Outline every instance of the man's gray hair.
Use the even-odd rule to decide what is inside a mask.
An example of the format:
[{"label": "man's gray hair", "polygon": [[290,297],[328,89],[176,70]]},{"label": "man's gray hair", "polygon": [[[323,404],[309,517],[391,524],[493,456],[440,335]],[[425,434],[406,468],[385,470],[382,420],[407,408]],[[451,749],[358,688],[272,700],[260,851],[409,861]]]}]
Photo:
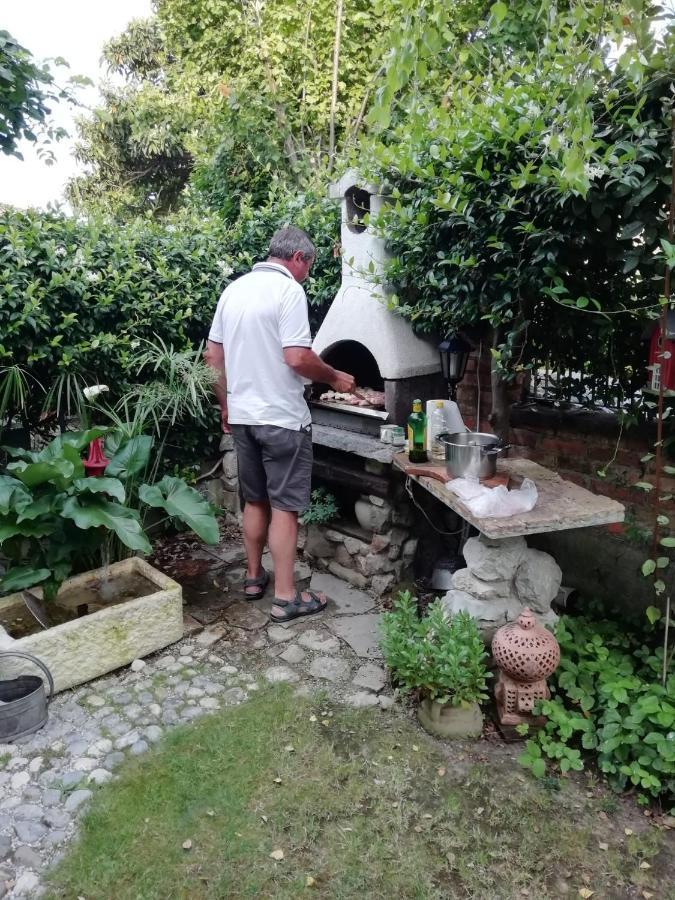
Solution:
[{"label": "man's gray hair", "polygon": [[307,234],[301,229],[292,225],[286,225],[276,231],[271,239],[269,247],[269,256],[285,260],[290,260],[296,252],[301,252],[304,262],[315,258],[316,252],[314,245]]}]

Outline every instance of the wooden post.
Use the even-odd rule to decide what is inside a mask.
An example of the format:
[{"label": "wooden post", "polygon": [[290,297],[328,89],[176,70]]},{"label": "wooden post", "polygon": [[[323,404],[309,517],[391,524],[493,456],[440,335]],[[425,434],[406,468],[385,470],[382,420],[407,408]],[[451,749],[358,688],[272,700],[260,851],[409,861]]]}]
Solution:
[{"label": "wooden post", "polygon": [[344,0],[337,0],[336,11],[336,22],[333,61],[332,88],[330,118],[329,149],[329,171],[333,168],[335,153],[335,125],[337,105],[339,65]]}]

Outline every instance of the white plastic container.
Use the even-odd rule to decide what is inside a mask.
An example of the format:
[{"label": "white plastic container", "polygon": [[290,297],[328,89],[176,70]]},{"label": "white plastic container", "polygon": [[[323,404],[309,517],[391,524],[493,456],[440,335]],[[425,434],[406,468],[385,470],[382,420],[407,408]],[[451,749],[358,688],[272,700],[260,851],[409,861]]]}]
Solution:
[{"label": "white plastic container", "polygon": [[[443,411],[445,419],[445,430],[449,433],[454,433],[463,432],[467,430],[458,407],[456,403],[448,399],[443,399]],[[429,400],[426,404],[426,413],[428,422],[431,424],[431,415],[436,409],[437,400]],[[427,449],[431,455],[432,448],[431,442],[432,434],[432,428],[428,427]]]}]

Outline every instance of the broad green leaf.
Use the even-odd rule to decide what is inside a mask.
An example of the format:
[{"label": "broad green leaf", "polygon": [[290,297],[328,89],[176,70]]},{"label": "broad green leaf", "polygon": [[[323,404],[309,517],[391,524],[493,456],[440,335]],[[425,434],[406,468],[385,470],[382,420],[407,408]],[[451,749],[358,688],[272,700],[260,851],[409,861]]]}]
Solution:
[{"label": "broad green leaf", "polygon": [[642,568],[642,573],[646,578],[654,572],[656,568],[656,564],[654,560],[648,559],[643,563]]},{"label": "broad green leaf", "polygon": [[19,461],[8,464],[7,469],[19,480],[28,487],[32,488],[47,483],[54,483],[59,490],[65,490],[71,481],[75,472],[75,464],[65,459],[56,459],[49,461],[30,463]]},{"label": "broad green leaf", "polygon": [[44,581],[52,575],[51,570],[44,568],[35,568],[28,566],[18,566],[10,569],[0,580],[0,590],[7,592],[11,592],[23,590],[34,586]]},{"label": "broad green leaf", "polygon": [[37,499],[21,509],[17,515],[16,522],[18,524],[26,520],[32,521],[40,517],[49,515],[51,513],[54,499],[52,495],[48,494]]},{"label": "broad green leaf", "polygon": [[166,475],[161,481],[154,485],[142,485],[139,490],[139,499],[150,506],[163,509],[171,516],[179,519],[191,528],[201,539],[210,544],[217,544],[220,539],[218,524],[210,504],[193,488],[186,485],[182,479]]},{"label": "broad green leaf", "polygon": [[3,445],[1,449],[9,457],[16,459],[21,459],[30,462],[37,461],[39,454],[36,452],[24,449],[25,448],[11,446],[7,445]]},{"label": "broad green leaf", "polygon": [[119,478],[123,482],[143,471],[148,463],[153,442],[153,437],[146,435],[140,435],[130,439],[122,444],[112,458],[106,469],[106,476]]},{"label": "broad green leaf", "polygon": [[632,239],[639,235],[643,229],[644,225],[641,221],[635,221],[625,225],[619,235],[619,240],[625,240]]},{"label": "broad green leaf", "polygon": [[112,477],[103,476],[101,477],[89,477],[78,479],[74,482],[74,486],[77,492],[98,493],[104,493],[117,499],[120,503],[124,503],[125,499],[125,490],[124,486],[120,480]]},{"label": "broad green leaf", "polygon": [[669,268],[675,268],[675,245],[672,244],[663,237],[660,242],[666,257],[666,262]]},{"label": "broad green leaf", "polygon": [[29,505],[32,501],[32,496],[23,483],[16,479],[6,475],[0,475],[0,514],[5,515],[11,512],[17,512]]},{"label": "broad green leaf", "polygon": [[654,624],[660,620],[662,616],[662,611],[658,608],[653,606],[649,606],[646,610],[646,615],[650,623]]},{"label": "broad green leaf", "polygon": [[665,547],[670,548],[675,547],[675,538],[671,537],[665,537],[660,540],[660,544]]},{"label": "broad green leaf", "polygon": [[531,769],[534,776],[538,778],[544,778],[546,771],[546,767],[545,762],[543,758],[537,758],[532,761],[531,765]]},{"label": "broad green leaf", "polygon": [[668,517],[664,515],[660,515],[658,516],[657,517],[657,523],[661,526],[667,526],[669,523],[669,517]]},{"label": "broad green leaf", "polygon": [[490,9],[490,13],[494,18],[497,24],[502,24],[501,23],[508,14],[508,6],[502,0],[498,0],[498,2],[494,3]]},{"label": "broad green leaf", "polygon": [[0,524],[0,544],[13,537],[21,536],[24,537],[41,538],[54,533],[57,526],[57,521],[53,518],[51,522],[45,522],[34,524],[27,522],[20,523],[12,522]]},{"label": "broad green leaf", "polygon": [[667,557],[658,557],[656,562],[657,568],[664,568],[668,567],[670,563],[670,559]]},{"label": "broad green leaf", "polygon": [[148,554],[151,550],[151,546],[138,520],[138,515],[135,511],[97,496],[89,497],[85,495],[78,498],[70,497],[64,505],[62,515],[74,521],[78,528],[85,529],[93,528],[102,526],[114,532],[123,544],[133,550],[139,550]]},{"label": "broad green leaf", "polygon": [[641,482],[634,483],[633,487],[646,491],[650,491],[654,489],[654,485],[653,485],[648,482]]},{"label": "broad green leaf", "polygon": [[68,447],[74,449],[77,453],[79,458],[80,453],[88,447],[93,440],[106,434],[108,429],[104,427],[95,427],[84,431],[74,432],[64,432],[55,438],[39,453],[39,460],[46,460],[60,457],[63,453],[63,448]]}]

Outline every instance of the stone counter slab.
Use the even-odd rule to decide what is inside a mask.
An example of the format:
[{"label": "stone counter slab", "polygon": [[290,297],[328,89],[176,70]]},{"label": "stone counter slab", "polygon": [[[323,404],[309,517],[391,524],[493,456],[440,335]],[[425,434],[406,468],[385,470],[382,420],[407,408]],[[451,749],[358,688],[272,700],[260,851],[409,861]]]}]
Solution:
[{"label": "stone counter slab", "polygon": [[[451,509],[489,538],[496,539],[557,531],[622,522],[626,514],[623,505],[609,498],[595,494],[571,482],[563,480],[558,474],[530,460],[520,459],[509,459],[498,462],[496,471],[500,475],[508,475],[511,484],[517,486],[527,477],[535,482],[538,492],[537,504],[532,511],[503,518],[488,518],[475,516],[460,499],[439,482],[426,477],[409,476],[445,505]],[[406,454],[399,454],[394,459],[394,465],[401,470],[408,461]]]}]

